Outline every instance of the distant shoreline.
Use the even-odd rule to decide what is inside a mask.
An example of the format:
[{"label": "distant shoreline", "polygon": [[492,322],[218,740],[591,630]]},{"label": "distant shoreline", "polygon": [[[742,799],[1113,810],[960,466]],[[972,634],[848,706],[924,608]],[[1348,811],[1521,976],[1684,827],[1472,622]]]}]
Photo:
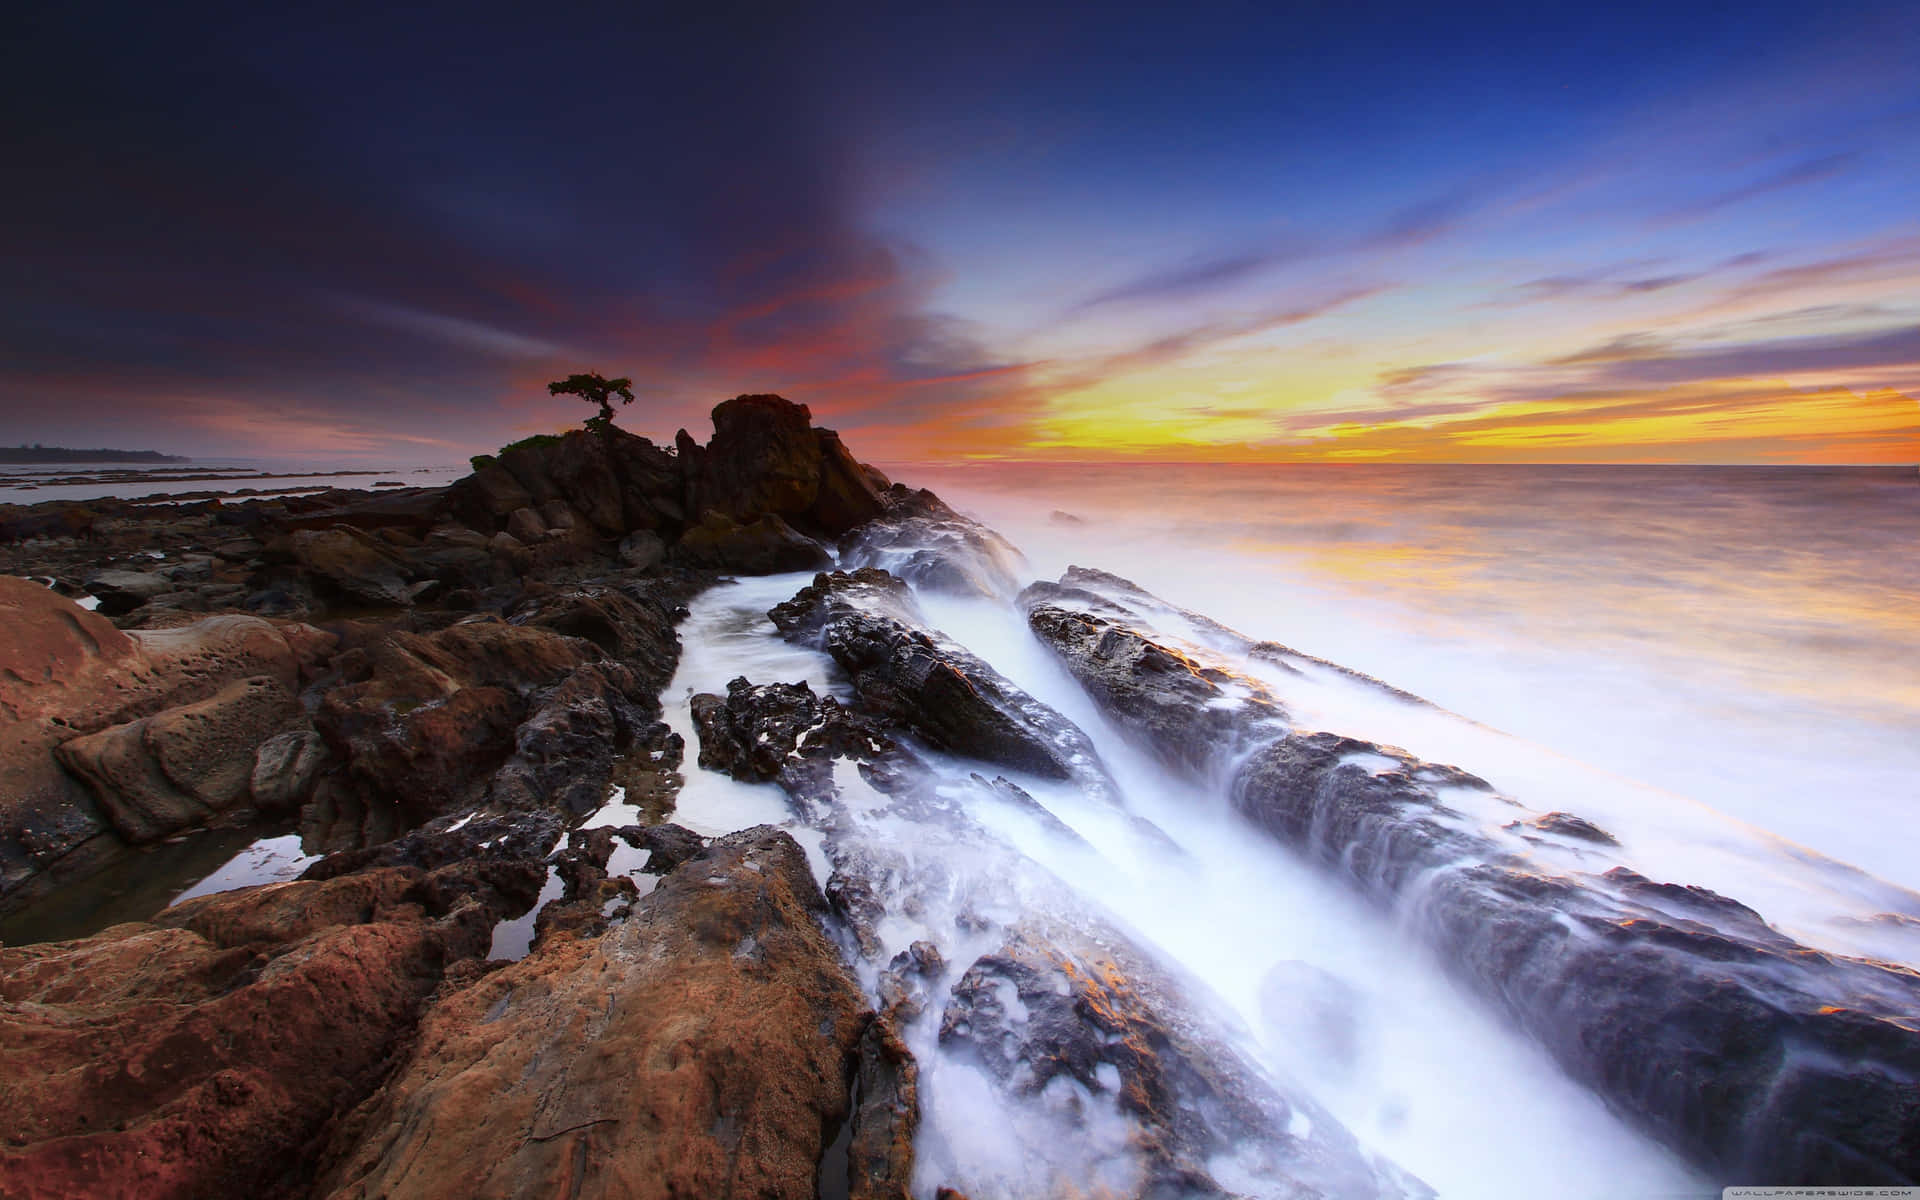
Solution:
[{"label": "distant shoreline", "polygon": [[0,464],[137,462],[142,463],[183,463],[193,461],[188,458],[147,450],[83,449],[36,446],[0,447]]}]

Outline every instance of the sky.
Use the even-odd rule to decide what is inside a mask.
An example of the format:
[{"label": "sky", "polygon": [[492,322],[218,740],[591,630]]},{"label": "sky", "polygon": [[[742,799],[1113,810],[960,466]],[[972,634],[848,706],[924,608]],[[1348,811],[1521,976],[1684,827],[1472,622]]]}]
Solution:
[{"label": "sky", "polygon": [[1539,5],[1338,2],[1162,5],[484,5],[30,3],[0,18],[0,441],[157,449],[184,454],[451,461],[591,415],[543,383],[580,370],[631,376],[638,398],[619,423],[662,441],[735,393],[773,391],[806,403],[865,459],[896,463],[966,459],[1920,463],[1920,4],[1794,3]]}]

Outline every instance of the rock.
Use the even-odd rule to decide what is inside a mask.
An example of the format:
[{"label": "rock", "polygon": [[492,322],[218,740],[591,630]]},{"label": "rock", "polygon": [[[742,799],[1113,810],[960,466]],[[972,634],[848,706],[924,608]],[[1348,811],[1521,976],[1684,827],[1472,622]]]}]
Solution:
[{"label": "rock", "polygon": [[542,628],[588,641],[642,674],[643,685],[655,693],[669,681],[677,665],[679,647],[674,628],[676,621],[671,604],[654,595],[637,592],[631,594],[612,587],[590,585],[528,596],[507,611],[510,622]]},{"label": "rock", "polygon": [[542,540],[547,536],[547,530],[540,516],[530,507],[523,507],[510,514],[507,521],[506,532],[521,543],[530,545]]},{"label": "rock", "polygon": [[421,872],[391,872],[328,884],[282,884],[213,896],[169,911],[166,926],[122,925],[83,941],[0,949],[0,1122],[9,1133],[0,1151],[0,1175],[9,1194],[40,1196],[249,1196],[276,1193],[301,1180],[314,1138],[377,1084],[449,965],[484,952],[495,913],[460,895],[444,907]]},{"label": "rock", "polygon": [[746,574],[772,574],[790,571],[817,570],[831,565],[831,558],[824,546],[791,528],[781,517],[768,513],[744,525],[717,510],[707,510],[698,524],[686,530],[673,552],[675,560],[690,566],[735,571]]},{"label": "rock", "polygon": [[444,518],[449,508],[448,488],[406,488],[376,492],[360,490],[334,490],[316,498],[305,498],[312,506],[295,515],[279,518],[279,527],[290,530],[323,530],[342,527],[363,531],[384,533],[425,532]]},{"label": "rock", "polygon": [[617,555],[625,565],[636,570],[647,570],[656,566],[664,560],[666,549],[665,544],[655,532],[643,530],[629,534],[620,541]]},{"label": "rock", "polygon": [[669,875],[601,938],[563,938],[443,999],[428,1015],[409,1059],[379,1092],[338,1126],[315,1196],[408,1198],[504,1195],[814,1197],[820,1155],[847,1108],[861,1024],[859,993],[819,925],[825,909],[802,852],[788,835],[763,827],[723,838]]},{"label": "rock", "polygon": [[1067,778],[1073,773],[1066,754],[1047,734],[1079,733],[1060,717],[1054,729],[1043,732],[1027,720],[1014,696],[1038,707],[990,668],[888,618],[853,611],[826,626],[823,647],[852,677],[864,703],[883,716],[902,722],[937,748],[1052,778]]},{"label": "rock", "polygon": [[265,740],[305,722],[303,710],[290,692],[272,676],[258,676],[230,683],[214,696],[65,742],[54,751],[60,762],[87,784],[104,815],[126,840],[139,844],[206,822],[210,817],[251,800],[250,783],[257,748]]},{"label": "rock", "polygon": [[180,628],[123,633],[102,617],[26,579],[0,576],[0,622],[8,631],[0,643],[0,906],[16,903],[28,881],[59,865],[56,873],[39,883],[86,873],[112,858],[119,840],[102,836],[109,827],[87,790],[62,768],[52,753],[55,745],[173,707],[206,699],[237,679],[266,674],[288,691],[298,688],[315,662],[330,652],[335,639],[306,626],[277,626],[256,618],[232,615],[207,618]]},{"label": "rock", "polygon": [[297,811],[310,796],[321,771],[332,762],[324,742],[311,728],[285,732],[269,738],[260,744],[254,758],[249,784],[255,806],[264,814],[287,815]]},{"label": "rock", "polygon": [[176,589],[172,579],[157,573],[110,570],[96,573],[88,577],[85,583],[86,590],[99,600],[99,610],[109,616],[127,613],[157,596]]},{"label": "rock", "polygon": [[607,802],[615,757],[633,751],[649,728],[657,741],[672,735],[664,725],[655,726],[657,684],[650,688],[633,668],[621,662],[600,662],[581,666],[557,685],[532,699],[530,713],[515,733],[514,752],[495,775],[487,793],[490,804],[505,808],[555,807],[582,817]]},{"label": "rock", "polygon": [[492,459],[477,463],[472,475],[454,485],[453,504],[469,508],[469,516],[481,515],[481,520],[473,523],[480,524],[487,518],[504,518],[513,511],[530,506],[533,502],[533,496],[512,473]]},{"label": "rock", "polygon": [[1576,815],[1560,812],[1549,812],[1529,823],[1533,828],[1543,832],[1606,846],[1618,846],[1619,842],[1611,835],[1585,819]]},{"label": "rock", "polygon": [[[1232,785],[1235,807],[1281,840],[1340,872],[1376,900],[1395,906],[1417,895],[1425,929],[1441,957],[1545,1046],[1567,1072],[1718,1177],[1766,1179],[1786,1184],[1905,1184],[1920,1179],[1920,1037],[1911,1016],[1920,1010],[1920,981],[1902,969],[1812,952],[1770,929],[1747,907],[1702,889],[1656,884],[1630,872],[1609,873],[1604,890],[1591,877],[1546,875],[1469,828],[1441,801],[1437,788],[1478,782],[1371,744],[1318,733],[1288,737],[1253,754]],[[1399,759],[1398,768],[1372,771],[1348,761],[1355,752]]]},{"label": "rock", "polygon": [[842,566],[881,568],[921,589],[996,600],[1010,599],[1018,589],[1016,575],[1021,559],[1019,552],[992,530],[954,511],[925,490],[892,501],[887,512],[848,534],[840,544]]},{"label": "rock", "polygon": [[1205,1033],[1177,984],[1154,968],[1114,930],[1087,937],[1077,932],[1027,923],[997,951],[975,961],[955,984],[939,1025],[942,1046],[972,1058],[991,1077],[1019,1097],[1048,1096],[1078,1111],[1107,1109],[1137,1126],[1120,1150],[1102,1155],[1099,1180],[1084,1180],[1112,1194],[1137,1197],[1229,1195],[1212,1173],[1230,1162],[1234,1175],[1282,1183],[1303,1196],[1375,1197],[1432,1196],[1432,1191],[1390,1165],[1374,1161],[1334,1117],[1303,1097],[1286,1095],[1233,1048]]},{"label": "rock", "polygon": [[402,608],[412,603],[400,557],[365,534],[349,528],[339,527],[319,530],[303,529],[291,534],[290,551],[299,566],[325,597],[346,603]]},{"label": "rock", "polygon": [[886,1016],[875,1016],[868,1024],[859,1042],[855,1092],[859,1099],[853,1115],[847,1153],[849,1200],[909,1200],[914,1170],[914,1138],[919,1125],[918,1064],[891,1021]]},{"label": "rock", "polygon": [[1197,661],[1152,641],[1106,616],[1043,604],[1029,610],[1028,625],[1103,708],[1140,736],[1164,759],[1199,771],[1208,771],[1249,746],[1277,735],[1285,729],[1285,712],[1250,681],[1217,679]]},{"label": "rock", "polygon": [[495,618],[471,618],[426,636],[394,631],[364,649],[349,650],[338,657],[342,680],[324,693],[314,715],[315,726],[361,793],[392,805],[414,823],[462,805],[476,807],[493,772],[513,753],[515,732],[528,713],[533,692],[553,686],[603,654],[591,643],[536,627],[510,625]]}]

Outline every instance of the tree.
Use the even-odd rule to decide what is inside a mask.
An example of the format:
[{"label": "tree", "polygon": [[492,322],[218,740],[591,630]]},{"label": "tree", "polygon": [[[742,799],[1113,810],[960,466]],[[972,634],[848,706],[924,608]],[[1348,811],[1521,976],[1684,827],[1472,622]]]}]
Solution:
[{"label": "tree", "polygon": [[550,395],[572,395],[599,406],[599,413],[584,422],[589,430],[603,432],[611,428],[614,414],[610,399],[618,395],[624,404],[631,404],[635,398],[629,378],[623,377],[609,380],[596,373],[572,374],[564,380],[551,382],[548,386]]}]

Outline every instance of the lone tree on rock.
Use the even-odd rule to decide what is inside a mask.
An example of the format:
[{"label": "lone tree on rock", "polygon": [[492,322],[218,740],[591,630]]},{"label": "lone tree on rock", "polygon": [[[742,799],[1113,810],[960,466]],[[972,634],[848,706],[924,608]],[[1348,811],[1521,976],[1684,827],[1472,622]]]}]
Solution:
[{"label": "lone tree on rock", "polygon": [[614,415],[611,399],[618,395],[624,404],[630,404],[635,400],[630,378],[622,377],[609,380],[596,373],[572,374],[564,380],[550,382],[548,386],[550,395],[573,395],[599,406],[599,413],[585,421],[587,429],[602,433],[611,428]]}]

